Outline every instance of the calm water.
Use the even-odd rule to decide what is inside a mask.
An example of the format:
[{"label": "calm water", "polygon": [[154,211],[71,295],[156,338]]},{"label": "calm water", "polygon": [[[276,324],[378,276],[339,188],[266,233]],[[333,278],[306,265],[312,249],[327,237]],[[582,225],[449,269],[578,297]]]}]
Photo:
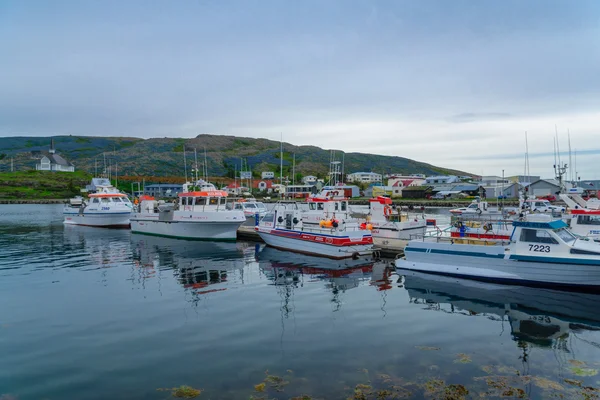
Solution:
[{"label": "calm water", "polygon": [[0,399],[171,399],[171,388],[187,385],[204,390],[199,399],[291,398],[305,394],[320,399],[371,398],[443,398],[449,393],[459,398],[509,396],[577,398],[594,392],[600,378],[600,317],[598,297],[536,289],[488,285],[423,275],[398,275],[384,262],[366,264],[347,271],[330,270],[340,265],[273,250],[248,242],[224,243],[191,242],[133,235],[128,231],[63,226],[60,205],[2,205],[0,211]]}]

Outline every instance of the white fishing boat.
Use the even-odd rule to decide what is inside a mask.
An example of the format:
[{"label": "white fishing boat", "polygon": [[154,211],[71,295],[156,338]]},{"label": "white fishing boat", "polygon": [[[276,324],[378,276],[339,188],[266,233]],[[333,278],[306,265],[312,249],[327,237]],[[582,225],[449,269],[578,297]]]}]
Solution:
[{"label": "white fishing boat", "polygon": [[428,220],[422,215],[413,214],[412,216],[407,213],[402,211],[400,207],[392,207],[392,201],[389,197],[380,196],[369,199],[369,212],[365,222],[372,225],[371,233],[374,238],[395,239],[400,240],[399,245],[404,246],[410,239],[423,236],[427,230]]},{"label": "white fishing boat", "polygon": [[258,214],[259,218],[263,217],[267,212],[267,208],[265,204],[254,199],[234,199],[230,204],[230,209],[243,211],[246,218],[254,218]]},{"label": "white fishing boat", "polygon": [[126,194],[122,193],[117,189],[111,185],[108,179],[97,180],[96,192],[89,194],[87,199],[80,196],[70,199],[68,203],[64,206],[63,212],[65,224],[99,227],[121,228],[125,228],[129,227],[133,206]]},{"label": "white fishing boat", "polygon": [[333,199],[316,196],[307,198],[308,210],[303,209],[297,201],[279,201],[259,222],[255,229],[262,239],[270,246],[285,250],[337,259],[353,258],[372,253],[373,239],[370,230],[362,228],[358,222],[349,216],[348,199]]},{"label": "white fishing boat", "polygon": [[175,203],[166,203],[147,196],[141,197],[139,208],[131,217],[131,224],[132,232],[151,235],[200,240],[236,240],[237,228],[247,220],[241,210],[233,210],[227,209],[227,192],[215,189],[214,185],[202,181],[196,187],[200,190],[187,191],[188,185],[184,185],[184,191],[180,193]]},{"label": "white fishing boat", "polygon": [[513,231],[509,242],[491,241],[480,244],[465,244],[452,238],[429,237],[418,240],[410,241],[405,249],[405,258],[396,260],[396,268],[504,283],[580,288],[600,288],[600,243],[579,239],[567,229],[567,224],[561,220],[552,220],[548,215],[535,218],[531,215],[527,221],[512,221]]},{"label": "white fishing boat", "polygon": [[569,225],[573,233],[578,236],[595,240],[600,240],[600,204],[597,199],[584,200],[578,193],[574,192],[560,194],[561,199],[568,205],[568,212],[565,216],[565,219]]}]

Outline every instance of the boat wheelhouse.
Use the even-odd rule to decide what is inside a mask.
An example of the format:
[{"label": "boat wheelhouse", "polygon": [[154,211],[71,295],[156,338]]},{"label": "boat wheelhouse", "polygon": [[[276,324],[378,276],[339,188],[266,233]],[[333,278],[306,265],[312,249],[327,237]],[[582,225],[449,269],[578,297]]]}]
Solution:
[{"label": "boat wheelhouse", "polygon": [[429,237],[409,242],[405,250],[405,259],[396,260],[397,268],[504,283],[582,288],[600,288],[600,243],[578,239],[567,228],[567,224],[561,220],[550,220],[549,216],[542,215],[537,218],[530,216],[528,221],[512,221],[513,232],[509,241],[492,241],[479,244],[462,244],[452,238]]},{"label": "boat wheelhouse", "polygon": [[369,199],[369,212],[365,222],[371,224],[372,228],[371,232],[374,238],[397,239],[401,240],[404,246],[410,239],[423,236],[427,230],[428,222],[422,215],[415,214],[411,216],[407,212],[403,212],[400,207],[394,207],[390,198],[383,196],[379,196]]},{"label": "boat wheelhouse", "polygon": [[264,216],[267,212],[267,208],[265,204],[254,199],[235,199],[230,204],[230,208],[234,210],[241,210],[247,218],[254,218],[258,214],[259,218]]},{"label": "boat wheelhouse", "polygon": [[201,240],[236,240],[238,227],[246,221],[243,211],[227,209],[227,193],[209,184],[201,187],[200,191],[185,191],[178,194],[178,198],[175,204],[162,201],[157,201],[152,198],[144,199],[140,202],[138,211],[131,218],[131,227],[133,232],[152,235]]}]

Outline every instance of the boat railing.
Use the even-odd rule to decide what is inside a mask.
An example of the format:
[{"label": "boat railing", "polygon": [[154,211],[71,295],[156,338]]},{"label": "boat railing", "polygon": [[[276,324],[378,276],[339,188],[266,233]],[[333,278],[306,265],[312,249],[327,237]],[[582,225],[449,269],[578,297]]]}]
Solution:
[{"label": "boat railing", "polygon": [[312,232],[319,233],[328,232],[333,233],[337,231],[339,232],[356,231],[362,230],[357,226],[353,226],[341,225],[336,228],[333,227],[329,228],[325,227],[321,227],[315,224],[311,225],[303,224],[301,230],[307,232]]}]

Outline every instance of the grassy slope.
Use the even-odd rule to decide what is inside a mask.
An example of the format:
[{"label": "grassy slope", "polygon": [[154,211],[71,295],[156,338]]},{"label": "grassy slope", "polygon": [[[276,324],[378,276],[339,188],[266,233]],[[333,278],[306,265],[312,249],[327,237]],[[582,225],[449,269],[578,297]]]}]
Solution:
[{"label": "grassy slope", "polygon": [[0,199],[58,199],[71,197],[79,193],[81,188],[88,184],[92,176],[83,171],[78,171],[74,173],[62,172],[32,171],[23,171],[21,172],[10,172],[0,173]]}]

